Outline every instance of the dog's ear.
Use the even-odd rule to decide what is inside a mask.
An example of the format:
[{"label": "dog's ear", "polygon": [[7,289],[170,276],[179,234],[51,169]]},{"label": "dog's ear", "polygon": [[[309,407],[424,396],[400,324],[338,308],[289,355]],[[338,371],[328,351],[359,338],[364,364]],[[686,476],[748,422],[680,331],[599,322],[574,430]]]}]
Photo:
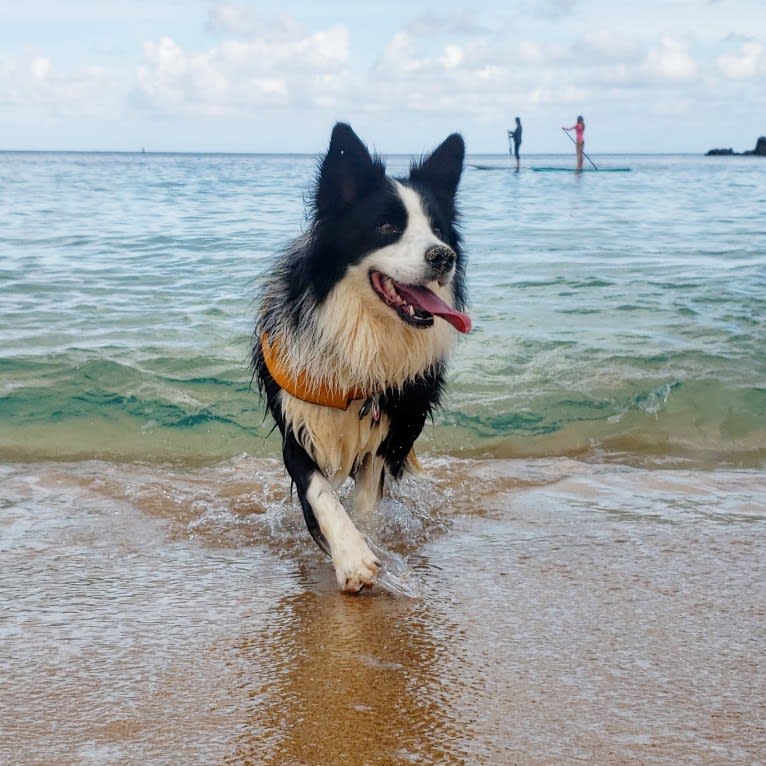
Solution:
[{"label": "dog's ear", "polygon": [[378,188],[385,178],[385,168],[379,157],[372,157],[365,146],[347,123],[337,123],[333,128],[328,151],[322,161],[316,190],[315,201],[316,213],[321,217],[345,208],[355,201],[363,198]]},{"label": "dog's ear", "polygon": [[410,174],[410,180],[417,183],[426,185],[446,207],[450,211],[454,211],[454,199],[462,172],[465,150],[465,144],[460,134],[453,133],[444,140],[430,155],[411,167]]}]

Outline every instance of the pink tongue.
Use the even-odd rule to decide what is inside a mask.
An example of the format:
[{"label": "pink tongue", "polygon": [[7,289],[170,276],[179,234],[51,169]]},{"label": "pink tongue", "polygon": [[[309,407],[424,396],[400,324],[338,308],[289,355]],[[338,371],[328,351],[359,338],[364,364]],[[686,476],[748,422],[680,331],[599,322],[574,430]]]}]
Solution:
[{"label": "pink tongue", "polygon": [[434,315],[442,317],[461,333],[468,333],[472,328],[471,318],[451,307],[432,291],[423,286],[397,284],[396,288],[399,294],[414,306]]}]

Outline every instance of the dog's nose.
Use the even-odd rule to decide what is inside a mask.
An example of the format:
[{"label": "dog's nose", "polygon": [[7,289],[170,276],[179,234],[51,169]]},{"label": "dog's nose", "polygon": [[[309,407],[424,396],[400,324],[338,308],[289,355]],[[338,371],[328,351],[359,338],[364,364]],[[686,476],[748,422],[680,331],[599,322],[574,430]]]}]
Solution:
[{"label": "dog's nose", "polygon": [[456,252],[447,246],[442,244],[431,247],[426,251],[425,256],[426,261],[439,273],[444,273],[450,271],[454,266],[456,259]]}]

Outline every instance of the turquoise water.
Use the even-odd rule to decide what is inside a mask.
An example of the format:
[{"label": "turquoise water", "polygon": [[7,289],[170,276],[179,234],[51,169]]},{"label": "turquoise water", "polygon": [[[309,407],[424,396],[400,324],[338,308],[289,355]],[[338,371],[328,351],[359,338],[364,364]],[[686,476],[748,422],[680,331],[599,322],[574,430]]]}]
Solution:
[{"label": "turquoise water", "polygon": [[[760,465],[766,455],[766,168],[757,157],[593,156],[602,167],[632,167],[632,173],[546,174],[510,171],[505,156],[469,158],[460,193],[474,332],[461,340],[454,356],[446,405],[421,441],[420,451],[494,457],[576,455],[628,461],[675,460],[703,464]],[[305,226],[304,199],[315,175],[316,159],[308,156],[7,153],[0,155],[0,349],[0,459],[88,458],[215,461],[238,454],[273,455],[278,448],[250,382],[247,360],[256,281],[268,258]],[[526,158],[526,165],[565,166],[571,156]],[[405,172],[409,157],[391,157],[389,171]],[[473,168],[471,163],[501,167],[496,173]]]},{"label": "turquoise water", "polygon": [[[474,331],[455,348],[445,405],[416,446],[427,476],[408,476],[361,527],[384,563],[377,587],[356,599],[339,595],[331,565],[311,540],[247,367],[256,284],[271,255],[305,226],[304,199],[315,173],[314,157],[269,156],[0,153],[0,736],[0,762],[16,766],[274,764],[621,764],[729,766],[763,762],[763,712],[766,708],[766,506],[766,162],[756,158],[592,156],[599,165],[633,168],[630,173],[534,173],[528,165],[563,166],[572,156],[525,157],[518,175],[503,156],[470,158],[499,170],[466,169],[460,193]],[[389,168],[404,173],[410,158],[392,157]]]}]

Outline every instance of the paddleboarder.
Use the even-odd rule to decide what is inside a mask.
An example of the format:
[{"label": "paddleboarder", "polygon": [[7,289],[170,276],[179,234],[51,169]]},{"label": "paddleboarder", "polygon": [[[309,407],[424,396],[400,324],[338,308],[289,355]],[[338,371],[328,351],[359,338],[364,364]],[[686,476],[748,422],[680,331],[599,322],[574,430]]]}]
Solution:
[{"label": "paddleboarder", "polygon": [[512,156],[515,156],[516,164],[516,171],[519,172],[520,162],[519,149],[522,142],[522,125],[518,115],[515,119],[516,126],[513,131],[509,130],[508,133],[509,142],[513,141],[513,152]]},{"label": "paddleboarder", "polygon": [[578,115],[575,125],[568,127],[563,127],[562,129],[568,132],[575,130],[576,132],[576,138],[575,142],[576,148],[577,166],[577,170],[582,170],[583,166],[584,148],[584,140],[585,124],[582,115]]}]

